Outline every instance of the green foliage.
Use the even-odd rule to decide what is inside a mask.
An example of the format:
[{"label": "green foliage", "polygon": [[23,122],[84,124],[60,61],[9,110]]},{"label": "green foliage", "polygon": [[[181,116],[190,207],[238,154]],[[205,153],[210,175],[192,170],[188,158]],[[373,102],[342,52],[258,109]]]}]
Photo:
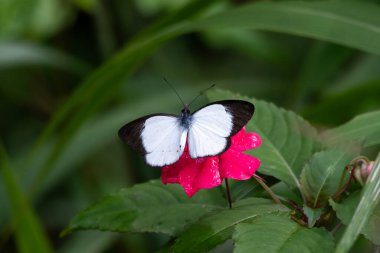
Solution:
[{"label": "green foliage", "polygon": [[[349,225],[357,207],[361,199],[361,191],[356,191],[340,203],[335,202],[331,200],[330,202],[337,215],[344,225]],[[380,245],[380,204],[378,203],[375,208],[373,212],[371,213],[362,229],[361,233],[363,234],[376,245]]]},{"label": "green foliage", "polygon": [[[151,252],[165,244],[161,251],[188,252],[210,251],[218,245],[221,251],[231,250],[225,241],[234,240],[235,252],[332,252],[349,252],[360,233],[369,239],[365,243],[380,244],[378,227],[379,175],[379,159],[362,191],[354,181],[347,185],[349,174],[344,168],[359,154],[373,160],[380,146],[379,102],[380,7],[377,1],[253,1],[242,4],[238,1],[155,1],[114,1],[2,0],[0,5],[0,110],[2,117],[0,132],[6,151],[1,150],[0,197],[0,251],[41,252],[59,252]],[[144,165],[139,157],[116,141],[118,128],[129,121],[146,114],[158,112],[179,112],[178,100],[160,82],[162,74],[171,81],[186,101],[211,82],[222,88],[208,92],[209,100],[232,99],[248,100],[255,104],[256,111],[246,130],[259,133],[263,141],[262,146],[247,153],[260,159],[262,164],[258,172],[286,207],[274,204],[255,180],[231,182],[233,209],[228,209],[221,189],[203,190],[189,200],[179,186],[161,184],[158,180],[142,183],[159,176],[159,172]],[[336,233],[332,227],[341,222],[347,226],[345,233]],[[83,230],[58,239],[58,231],[66,227],[66,233]],[[106,233],[88,230],[127,232],[127,237],[114,233]],[[356,116],[352,120],[340,126],[336,126]],[[94,203],[102,194],[107,196]],[[155,232],[147,236],[141,232]]]},{"label": "green foliage", "polygon": [[297,224],[291,221],[288,217],[271,215],[267,215],[265,216],[261,216],[246,223],[242,223],[236,226],[236,230],[233,236],[236,245],[234,252],[241,253],[249,252],[268,253],[302,253],[332,252],[334,247],[334,240],[330,233],[322,228],[316,228],[308,229]]},{"label": "green foliage", "polygon": [[197,29],[222,29],[231,28],[250,29],[267,30],[292,34],[324,40],[340,44],[375,54],[380,54],[380,31],[376,28],[380,26],[378,15],[380,8],[377,4],[361,3],[354,1],[342,2],[338,1],[318,2],[297,2],[285,1],[283,2],[264,2],[249,4],[240,8],[226,12],[221,13],[196,22],[191,26]]},{"label": "green foliage", "polygon": [[[348,225],[346,230],[339,242],[335,251],[336,253],[346,252],[350,249],[361,232],[362,232],[365,225],[368,222],[372,215],[376,215],[375,209],[380,199],[380,153],[377,158],[371,174],[370,175],[363,189],[362,195],[353,215],[351,221]],[[372,234],[369,236],[377,244],[379,243],[378,236]],[[377,230],[370,232],[376,232]]]},{"label": "green foliage", "polygon": [[320,218],[323,212],[323,208],[316,209],[312,208],[309,207],[305,205],[303,208],[303,211],[306,216],[307,216],[308,222],[308,227],[310,228],[314,227],[314,226],[316,223]]},{"label": "green foliage", "polygon": [[351,141],[353,140],[362,142],[363,147],[366,147],[378,144],[380,144],[380,132],[378,131],[380,124],[379,120],[380,115],[380,111],[375,111],[360,115],[343,125],[323,133],[323,136],[326,141],[326,144],[332,146],[341,144],[345,144],[347,141]]},{"label": "green foliage", "polygon": [[216,209],[221,209],[225,201],[221,197],[220,190],[206,191],[202,192],[190,200],[185,196],[178,185],[164,185],[159,181],[150,181],[152,182],[137,185],[129,189],[122,190],[118,193],[104,198],[79,214],[70,224],[63,234],[76,230],[85,229],[93,229],[120,232],[158,232],[172,235],[176,235],[183,230],[185,226],[194,222],[206,213]]},{"label": "green foliage", "polygon": [[272,213],[277,213],[281,211],[286,211],[286,209],[274,204],[270,201],[264,199],[248,198],[235,203],[233,209],[227,209],[212,213],[203,218],[197,223],[193,225],[178,237],[171,249],[174,252],[206,252],[230,238],[234,230],[235,226],[244,222],[248,222],[258,217]]},{"label": "green foliage", "polygon": [[7,189],[10,201],[11,207],[13,228],[15,231],[17,246],[20,253],[30,253],[35,252],[48,253],[53,251],[40,223],[34,211],[30,206],[15,177],[9,163],[8,158],[3,146],[0,144],[0,168],[3,179]]},{"label": "green foliage", "polygon": [[344,148],[337,148],[319,152],[313,155],[309,163],[305,165],[301,175],[301,182],[304,193],[311,208],[317,208],[326,203],[328,199],[340,190],[339,187],[344,187],[338,179],[345,175],[343,174],[349,172],[344,169],[350,162],[355,157],[359,154],[359,150],[355,149],[349,144]]}]

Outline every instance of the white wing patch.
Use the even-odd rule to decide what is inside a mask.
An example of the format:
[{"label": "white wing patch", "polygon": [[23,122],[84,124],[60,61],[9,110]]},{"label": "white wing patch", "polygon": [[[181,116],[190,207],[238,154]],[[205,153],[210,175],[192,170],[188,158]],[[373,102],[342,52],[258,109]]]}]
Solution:
[{"label": "white wing patch", "polygon": [[183,152],[185,147],[187,135],[187,130],[180,126],[179,118],[168,116],[154,116],[146,120],[141,135],[143,145],[147,153],[145,157],[147,163],[152,166],[162,166],[171,164],[175,162],[179,159]]},{"label": "white wing patch", "polygon": [[188,141],[190,157],[196,158],[216,155],[220,153],[226,148],[227,140],[231,133],[233,128],[233,116],[225,110],[224,106],[220,104],[214,104],[203,108],[192,115],[192,119],[189,131]]}]

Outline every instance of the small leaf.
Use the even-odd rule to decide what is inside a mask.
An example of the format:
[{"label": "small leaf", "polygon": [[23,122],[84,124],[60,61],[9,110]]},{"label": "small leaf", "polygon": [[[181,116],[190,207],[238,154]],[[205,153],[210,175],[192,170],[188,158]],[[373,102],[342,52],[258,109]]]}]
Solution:
[{"label": "small leaf", "polygon": [[231,238],[235,226],[240,223],[251,220],[261,215],[272,213],[277,213],[283,211],[288,212],[285,208],[275,204],[271,201],[266,199],[252,198],[247,198],[233,204],[233,208],[211,213],[200,220],[200,221],[193,225],[180,236],[175,242],[170,252],[184,252],[188,253],[192,252],[197,253],[202,252],[206,252],[212,249],[216,246]]},{"label": "small leaf", "polygon": [[340,189],[338,189],[342,175],[345,171],[345,166],[347,166],[354,157],[358,155],[358,150],[353,149],[350,146],[344,149],[338,148],[324,151],[314,154],[309,163],[305,166],[301,175],[301,179],[302,189],[310,206],[314,208],[325,205],[328,199]]},{"label": "small leaf", "polygon": [[343,144],[349,141],[354,140],[362,142],[363,147],[368,147],[374,145],[380,144],[380,111],[375,111],[368,113],[362,114],[354,118],[350,121],[343,125],[323,133],[322,136],[325,140],[329,146],[334,146]]},{"label": "small leaf", "polygon": [[255,112],[247,127],[248,131],[257,132],[262,139],[262,144],[259,148],[246,152],[259,158],[262,162],[259,172],[265,174],[273,176],[287,183],[288,185],[300,187],[300,183],[298,178],[304,164],[319,147],[316,130],[307,122],[293,112],[277,107],[273,104],[258,100],[248,98],[225,91],[216,89],[207,93],[210,100],[239,99],[249,101],[255,105]]},{"label": "small leaf", "polygon": [[362,196],[356,208],[351,221],[348,225],[342,237],[339,242],[335,251],[337,253],[344,253],[349,251],[352,246],[370,218],[371,214],[374,212],[375,208],[378,204],[380,199],[380,153],[375,162],[372,172],[367,180],[362,192]]},{"label": "small leaf", "polygon": [[309,207],[305,205],[303,208],[304,214],[307,216],[308,220],[308,227],[311,228],[315,225],[316,222],[320,217],[323,212],[323,208],[314,209]]},{"label": "small leaf", "polygon": [[152,181],[150,182],[136,185],[131,188],[122,190],[118,193],[105,197],[80,213],[71,221],[69,225],[63,232],[63,235],[76,230],[92,229],[119,232],[155,232],[176,235],[187,225],[195,221],[208,212],[212,210],[219,209],[226,205],[218,188],[199,192],[194,198],[188,199],[179,185],[164,185],[158,181]]},{"label": "small leaf", "polygon": [[[360,201],[361,197],[361,191],[356,191],[348,197],[341,203],[334,202],[333,200],[330,200],[330,203],[334,210],[335,210],[338,217],[342,222],[343,224],[348,225],[350,224],[353,215]],[[375,245],[380,245],[380,204],[378,203],[374,210],[370,215],[367,222],[363,227],[361,233],[365,235],[366,238],[372,241]]]},{"label": "small leaf", "polygon": [[248,223],[242,223],[237,225],[233,238],[235,242],[235,253],[244,253],[248,252],[263,253],[298,253],[325,253],[332,252],[334,245],[333,237],[325,230],[321,228],[313,228],[309,229],[301,226],[291,220],[287,217],[271,215],[256,217]]}]

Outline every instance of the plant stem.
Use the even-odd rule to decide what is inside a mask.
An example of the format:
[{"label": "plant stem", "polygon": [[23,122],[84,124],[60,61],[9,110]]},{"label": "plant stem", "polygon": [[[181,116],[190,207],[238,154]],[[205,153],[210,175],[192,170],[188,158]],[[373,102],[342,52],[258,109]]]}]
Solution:
[{"label": "plant stem", "polygon": [[348,180],[338,193],[335,194],[334,199],[336,199],[340,197],[342,193],[343,194],[346,191],[352,180],[353,179],[356,167],[355,166],[350,170],[349,174],[350,172],[349,178]]},{"label": "plant stem", "polygon": [[331,230],[331,234],[334,235],[335,235],[336,232],[342,227],[342,223],[340,222]]},{"label": "plant stem", "polygon": [[230,190],[228,180],[226,177],[224,180],[225,181],[226,191],[227,199],[230,210],[232,208],[232,204]]},{"label": "plant stem", "polygon": [[253,176],[256,180],[268,193],[272,198],[276,204],[283,205],[281,201],[280,200],[270,188],[270,187],[267,186],[262,178],[258,176],[254,175]]}]

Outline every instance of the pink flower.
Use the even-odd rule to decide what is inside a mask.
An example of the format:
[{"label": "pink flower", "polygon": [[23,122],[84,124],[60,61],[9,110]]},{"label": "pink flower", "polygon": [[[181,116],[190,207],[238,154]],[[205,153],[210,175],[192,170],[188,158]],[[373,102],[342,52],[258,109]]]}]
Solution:
[{"label": "pink flower", "polygon": [[261,140],[258,134],[254,133],[247,133],[244,128],[231,138],[231,147],[223,153],[217,156],[206,157],[202,158],[192,159],[189,154],[187,145],[185,148],[184,152],[178,161],[172,165],[164,166],[162,169],[162,183],[178,183],[183,187],[188,197],[192,197],[195,193],[201,189],[213,188],[221,184],[224,178],[229,178],[239,180],[246,180],[252,177],[260,165],[260,161],[256,158],[243,153],[243,151],[249,150],[261,146]]}]

